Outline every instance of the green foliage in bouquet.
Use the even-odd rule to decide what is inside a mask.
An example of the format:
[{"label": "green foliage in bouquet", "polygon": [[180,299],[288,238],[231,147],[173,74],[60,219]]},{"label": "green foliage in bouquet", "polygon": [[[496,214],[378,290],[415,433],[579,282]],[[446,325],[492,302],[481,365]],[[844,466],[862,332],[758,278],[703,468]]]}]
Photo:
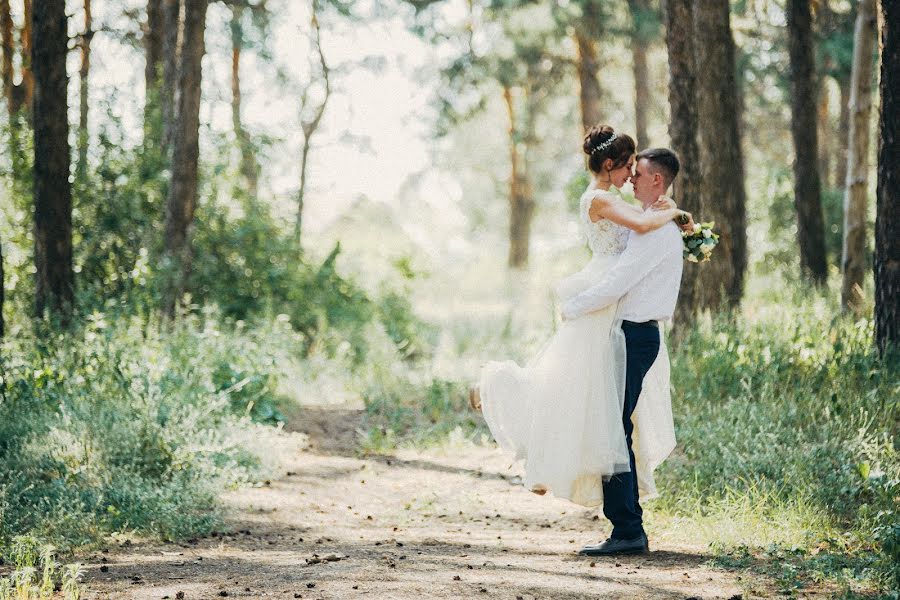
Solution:
[{"label": "green foliage in bouquet", "polygon": [[683,243],[684,243],[683,254],[683,258],[693,263],[704,262],[708,261],[712,251],[718,243],[719,235],[713,231],[716,222],[705,222],[701,223],[696,223],[692,232],[682,231]]}]

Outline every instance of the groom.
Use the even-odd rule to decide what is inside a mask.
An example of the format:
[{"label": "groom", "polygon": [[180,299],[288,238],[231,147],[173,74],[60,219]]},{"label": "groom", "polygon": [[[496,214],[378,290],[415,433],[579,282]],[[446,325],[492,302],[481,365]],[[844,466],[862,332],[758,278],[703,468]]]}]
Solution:
[{"label": "groom", "polygon": [[[633,429],[632,416],[641,392],[644,377],[657,357],[660,346],[660,332],[657,321],[672,319],[679,290],[682,272],[682,238],[674,222],[644,234],[630,232],[626,248],[616,263],[598,284],[570,299],[563,307],[563,318],[568,321],[618,302],[617,317],[621,319],[626,345],[626,380],[623,413],[623,425],[630,457],[630,471],[613,475],[603,483],[604,514],[613,524],[612,536],[604,542],[585,546],[578,554],[593,556],[645,553],[649,551],[648,540],[643,528],[632,440]],[[681,165],[675,153],[667,149],[647,149],[637,155],[634,174],[631,178],[635,195],[646,211],[667,190],[677,175]]]}]

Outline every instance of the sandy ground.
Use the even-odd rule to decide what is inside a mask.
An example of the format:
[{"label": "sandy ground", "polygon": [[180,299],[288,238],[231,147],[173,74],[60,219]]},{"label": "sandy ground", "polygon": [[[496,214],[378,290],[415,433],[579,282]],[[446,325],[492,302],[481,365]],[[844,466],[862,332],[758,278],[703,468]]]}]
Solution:
[{"label": "sandy ground", "polygon": [[85,598],[188,599],[231,597],[333,599],[355,598],[438,599],[460,598],[557,599],[594,598],[749,598],[773,595],[765,581],[708,566],[705,548],[654,544],[651,530],[651,554],[637,557],[592,559],[575,555],[582,545],[605,538],[610,526],[599,513],[557,499],[536,496],[517,485],[518,473],[500,451],[475,446],[421,453],[401,452],[393,456],[359,456],[354,445],[361,411],[338,407],[310,407],[292,416],[290,429],[308,434],[308,447],[291,453],[282,478],[262,486],[225,494],[223,499],[231,509],[225,532],[180,544],[124,543],[85,557]]}]

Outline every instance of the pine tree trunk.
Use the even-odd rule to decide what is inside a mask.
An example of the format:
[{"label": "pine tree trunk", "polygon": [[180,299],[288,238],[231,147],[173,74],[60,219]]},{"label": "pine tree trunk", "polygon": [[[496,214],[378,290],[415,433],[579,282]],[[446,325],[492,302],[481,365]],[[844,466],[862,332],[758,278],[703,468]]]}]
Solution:
[{"label": "pine tree trunk", "polygon": [[162,43],[163,78],[160,98],[163,132],[162,146],[167,157],[171,157],[171,150],[175,124],[178,117],[177,112],[179,101],[177,97],[179,82],[179,65],[181,61],[182,29],[184,25],[181,18],[182,0],[163,0],[162,18],[164,25]]},{"label": "pine tree trunk", "polygon": [[795,150],[794,165],[794,188],[801,270],[817,284],[824,284],[827,274],[824,239],[824,228],[821,204],[821,185],[817,160],[818,154],[816,98],[812,42],[810,0],[787,0],[787,18],[791,69],[792,111],[791,127]]},{"label": "pine tree trunk", "polygon": [[147,19],[144,32],[145,60],[145,93],[144,124],[145,140],[147,144],[159,144],[159,130],[160,104],[161,88],[160,83],[162,75],[164,19],[162,0],[147,0]]},{"label": "pine tree trunk", "polygon": [[91,6],[91,0],[84,0],[84,32],[81,39],[81,63],[79,73],[80,88],[79,123],[77,142],[78,159],[76,169],[76,178],[80,181],[85,181],[87,174],[87,160],[89,140],[88,131],[89,103],[89,83],[91,41],[93,36]]},{"label": "pine tree trunk", "polygon": [[881,49],[882,54],[880,91],[881,97],[881,111],[879,129],[878,171],[875,240],[874,278],[875,282],[875,332],[876,344],[883,356],[900,348],[900,3],[896,0],[881,0],[880,4],[882,20]]},{"label": "pine tree trunk", "polygon": [[241,102],[240,65],[241,53],[243,45],[243,30],[242,25],[243,5],[234,4],[232,8],[231,32],[232,38],[232,109],[233,127],[241,156],[240,171],[247,184],[249,197],[254,199],[258,196],[258,167],[251,141],[242,123],[241,116]]},{"label": "pine tree trunk", "polygon": [[731,32],[728,0],[698,0],[693,3],[694,50],[697,108],[698,154],[701,174],[698,190],[701,197],[702,219],[715,222],[721,237],[715,260],[704,264],[700,272],[697,296],[698,308],[715,310],[736,308],[741,300],[747,263],[746,212],[743,157],[739,132],[737,90],[735,79],[735,47]]},{"label": "pine tree trunk", "polygon": [[527,175],[526,161],[519,151],[517,142],[519,135],[517,118],[511,88],[504,86],[504,100],[506,104],[509,120],[510,165],[511,169],[510,182],[510,220],[509,233],[510,243],[508,259],[508,267],[515,269],[523,269],[527,267],[529,256],[530,228],[535,206],[531,184]]},{"label": "pine tree trunk", "polygon": [[22,64],[22,81],[20,85],[20,91],[17,95],[17,100],[14,113],[24,108],[28,114],[32,109],[35,83],[32,65],[33,55],[34,38],[32,25],[33,21],[33,9],[32,0],[24,0],[23,4],[24,12],[24,22],[20,33]]},{"label": "pine tree trunk", "polygon": [[36,314],[41,317],[48,308],[66,318],[71,314],[74,281],[72,262],[72,204],[69,180],[70,160],[68,137],[66,60],[68,36],[64,0],[41,0],[36,3],[33,15],[33,43],[34,86],[33,109],[34,133],[34,231],[36,276],[35,295]]},{"label": "pine tree trunk", "polygon": [[[678,154],[681,164],[681,170],[674,185],[674,197],[679,206],[700,218],[702,213],[701,196],[699,186],[700,178],[697,139],[696,85],[693,43],[693,20],[691,0],[665,0],[664,12],[669,70],[669,96],[670,114],[669,133],[673,149]],[[687,265],[683,272],[678,302],[673,322],[675,338],[681,337],[681,332],[689,330],[697,311],[697,292],[699,265]]]},{"label": "pine tree trunk", "polygon": [[869,129],[871,109],[871,91],[873,64],[872,57],[875,43],[877,22],[875,0],[861,0],[858,6],[857,20],[855,29],[850,108],[848,112],[852,113],[849,130],[848,155],[845,171],[850,176],[846,179],[843,214],[842,285],[841,300],[843,309],[857,311],[862,308],[862,289],[866,264],[866,233],[868,161],[869,149]]},{"label": "pine tree trunk", "polygon": [[13,63],[13,57],[15,49],[15,44],[13,34],[13,23],[10,10],[10,5],[9,0],[0,0],[0,45],[2,45],[2,62],[0,62],[0,77],[2,77],[3,95],[7,102],[7,107],[11,117],[13,116],[15,86],[13,76],[14,72]]},{"label": "pine tree trunk", "polygon": [[818,96],[816,107],[817,140],[823,140],[818,145],[818,165],[821,183],[822,187],[827,188],[829,184],[832,160],[830,144],[826,142],[830,139],[830,108],[829,97],[825,83],[825,79],[823,76],[817,91]]},{"label": "pine tree trunk", "polygon": [[601,117],[601,91],[598,78],[599,66],[596,42],[584,31],[577,28],[575,34],[578,53],[578,60],[577,67],[580,86],[580,91],[579,95],[582,123],[585,132],[591,127],[600,123]]},{"label": "pine tree trunk", "polygon": [[168,293],[166,310],[171,315],[185,288],[191,267],[191,258],[189,234],[194,217],[198,184],[199,133],[199,115],[201,96],[201,65],[204,48],[205,18],[208,4],[207,0],[185,0],[184,39],[179,69],[177,123],[173,133],[172,176],[168,192],[166,212],[165,243],[166,252],[172,263],[171,284]]},{"label": "pine tree trunk", "polygon": [[635,129],[636,141],[638,148],[644,148],[649,142],[647,131],[648,107],[651,98],[647,58],[647,49],[650,41],[644,33],[644,22],[650,15],[650,8],[648,0],[629,0],[629,5],[632,18],[631,41],[631,46],[633,62],[633,73],[635,89]]},{"label": "pine tree trunk", "polygon": [[839,80],[840,100],[841,103],[839,115],[838,128],[834,138],[838,145],[835,167],[835,178],[834,187],[841,188],[845,187],[847,173],[848,161],[848,149],[850,121],[851,82],[850,77],[843,77]]}]

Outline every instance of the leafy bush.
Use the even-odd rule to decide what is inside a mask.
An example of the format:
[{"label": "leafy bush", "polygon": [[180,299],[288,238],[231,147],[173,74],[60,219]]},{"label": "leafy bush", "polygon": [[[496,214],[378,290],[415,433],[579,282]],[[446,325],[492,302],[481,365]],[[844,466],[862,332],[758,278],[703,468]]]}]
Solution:
[{"label": "leafy bush", "polygon": [[211,530],[219,519],[214,498],[221,487],[249,480],[260,472],[261,461],[248,448],[248,435],[259,428],[252,420],[271,422],[277,417],[274,392],[277,375],[275,349],[296,344],[296,337],[283,322],[258,331],[233,330],[219,325],[219,315],[209,310],[206,315],[188,314],[169,324],[128,316],[109,318],[96,312],[66,335],[48,330],[7,343],[3,349],[3,394],[0,415],[0,545],[25,531],[63,547],[90,542],[109,532],[133,530],[172,539]]},{"label": "leafy bush", "polygon": [[[758,513],[747,515],[750,523],[775,519],[785,542],[822,545],[854,554],[874,549],[881,556],[877,564],[862,561],[859,576],[875,574],[896,580],[898,515],[896,501],[900,479],[900,457],[896,444],[900,414],[900,370],[895,362],[880,360],[873,347],[873,326],[870,320],[823,319],[814,308],[814,299],[808,298],[787,312],[754,322],[731,322],[723,318],[696,330],[672,355],[675,420],[681,453],[661,466],[660,477],[665,490],[659,506],[672,514],[697,517],[699,511],[722,517],[738,500]],[[778,511],[807,515],[790,525]],[[841,530],[853,532],[852,540],[838,535]]]}]

